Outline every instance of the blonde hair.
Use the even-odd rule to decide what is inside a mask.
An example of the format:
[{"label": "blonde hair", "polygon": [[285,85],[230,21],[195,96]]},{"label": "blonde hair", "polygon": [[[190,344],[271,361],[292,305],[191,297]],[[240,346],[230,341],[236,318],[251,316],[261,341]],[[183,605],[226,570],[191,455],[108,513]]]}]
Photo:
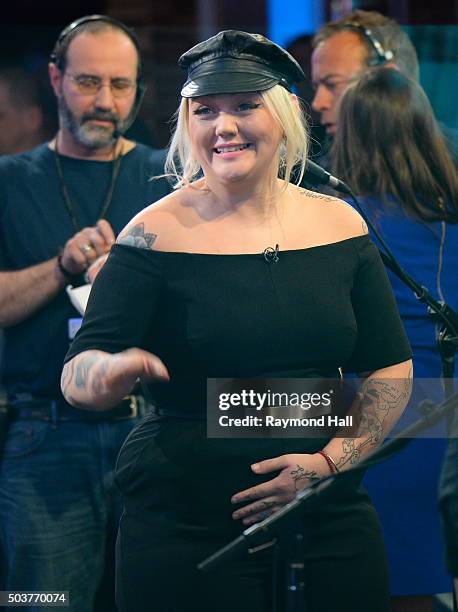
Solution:
[{"label": "blonde hair", "polygon": [[[299,104],[295,104],[289,92],[283,86],[277,85],[266,91],[259,92],[267,109],[283,130],[283,137],[279,150],[279,176],[285,180],[285,189],[292,178],[297,185],[301,182],[306,166],[309,140],[308,129],[304,114]],[[166,176],[176,181],[174,188],[177,189],[196,181],[201,171],[200,163],[193,155],[188,127],[189,113],[188,99],[182,98],[180,105],[174,116],[175,122],[175,128],[170,143],[165,166]]]}]

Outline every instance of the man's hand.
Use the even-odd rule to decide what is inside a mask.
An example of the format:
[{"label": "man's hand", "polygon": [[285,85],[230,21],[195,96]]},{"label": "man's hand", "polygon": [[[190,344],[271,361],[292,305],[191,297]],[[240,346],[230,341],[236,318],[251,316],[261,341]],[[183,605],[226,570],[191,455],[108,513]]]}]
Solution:
[{"label": "man's hand", "polygon": [[235,520],[242,519],[243,525],[250,525],[263,520],[294,499],[298,492],[306,487],[313,481],[329,475],[329,469],[326,462],[320,454],[287,454],[273,459],[265,460],[251,466],[252,471],[258,474],[265,474],[275,471],[280,472],[276,477],[269,481],[235,494],[230,501],[234,504],[247,504],[235,511],[232,516]]},{"label": "man's hand", "polygon": [[101,219],[92,227],[87,227],[75,234],[72,238],[67,241],[61,256],[61,262],[63,267],[71,274],[79,274],[83,273],[100,257],[108,253],[115,241],[115,235],[109,223],[105,220]]}]

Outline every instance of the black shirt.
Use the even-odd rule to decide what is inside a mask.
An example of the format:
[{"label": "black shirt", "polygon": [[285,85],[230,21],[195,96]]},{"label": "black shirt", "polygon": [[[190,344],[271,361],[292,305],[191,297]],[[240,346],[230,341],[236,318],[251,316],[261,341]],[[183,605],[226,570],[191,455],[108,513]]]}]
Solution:
[{"label": "black shirt", "polygon": [[411,352],[384,268],[377,250],[367,235],[334,243],[305,249],[280,251],[278,263],[267,263],[262,254],[219,255],[161,252],[120,245],[114,245],[107,263],[94,284],[83,325],[72,344],[66,360],[85,350],[96,349],[112,353],[135,347],[146,349],[159,356],[168,368],[171,381],[152,390],[158,404],[170,408],[183,406],[184,411],[205,411],[205,385],[207,377],[226,377],[245,378],[266,375],[274,377],[306,376],[311,377],[338,376],[337,369],[341,367],[348,371],[371,371],[410,359]]},{"label": "black shirt", "polygon": [[[0,158],[0,263],[3,270],[21,270],[53,258],[75,232],[67,209],[64,203],[53,151],[45,144],[29,152],[19,155]],[[5,330],[4,380],[9,396],[25,398],[30,396],[52,398],[60,398],[60,377],[63,359],[69,345],[68,320],[79,315],[71,304],[65,292],[61,291],[56,297],[26,320]],[[163,173],[164,153],[138,144],[123,156],[112,199],[106,217],[116,236],[130,219],[143,208],[167,194],[169,190],[168,184],[164,179],[149,181],[150,177]],[[81,228],[93,225],[97,220],[110,183],[113,162],[84,160],[60,156],[66,186]]]}]

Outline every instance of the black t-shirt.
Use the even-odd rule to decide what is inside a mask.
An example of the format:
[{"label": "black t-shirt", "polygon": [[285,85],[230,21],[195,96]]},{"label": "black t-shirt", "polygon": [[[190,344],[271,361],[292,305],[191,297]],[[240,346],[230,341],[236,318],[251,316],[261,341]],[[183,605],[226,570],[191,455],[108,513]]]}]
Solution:
[{"label": "black t-shirt", "polygon": [[[0,265],[3,270],[20,270],[53,258],[75,232],[63,199],[53,151],[45,144],[28,153],[0,158]],[[68,320],[79,316],[63,290],[49,303],[23,322],[5,330],[4,380],[9,396],[59,398],[60,394],[60,377],[63,359],[69,344]],[[163,173],[164,153],[138,144],[122,158],[111,203],[105,216],[116,235],[137,212],[170,192],[168,184],[164,179],[149,181],[150,177]],[[112,172],[112,162],[83,160],[60,156],[66,186],[81,228],[93,225],[97,220],[109,186]]]},{"label": "black t-shirt", "polygon": [[411,352],[385,271],[377,250],[367,235],[330,244],[298,250],[280,251],[278,263],[267,263],[262,254],[221,255],[160,252],[115,244],[105,266],[97,278],[91,294],[83,325],[72,344],[66,360],[87,349],[97,349],[113,353],[132,347],[139,347],[153,352],[163,360],[171,376],[170,382],[152,389],[158,405],[185,411],[205,411],[206,377],[226,377],[245,378],[269,375],[273,377],[307,376],[311,377],[338,376],[337,368],[358,372],[382,368],[410,359]]}]

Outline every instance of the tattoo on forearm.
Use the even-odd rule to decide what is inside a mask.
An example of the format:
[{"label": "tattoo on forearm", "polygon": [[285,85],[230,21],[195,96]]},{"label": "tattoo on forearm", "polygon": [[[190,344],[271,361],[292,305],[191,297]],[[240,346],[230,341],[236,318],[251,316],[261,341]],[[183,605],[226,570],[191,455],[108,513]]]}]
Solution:
[{"label": "tattoo on forearm", "polygon": [[145,233],[144,223],[139,223],[120,236],[117,241],[118,245],[119,244],[136,247],[146,249],[151,249],[157,237],[157,235],[153,233]]},{"label": "tattoo on forearm", "polygon": [[74,383],[77,388],[81,389],[86,388],[87,383],[90,371],[96,362],[100,359],[100,355],[88,355],[85,357],[81,357],[76,364],[75,370]]},{"label": "tattoo on forearm", "polygon": [[301,465],[297,464],[296,469],[291,471],[290,473],[292,477],[296,491],[300,490],[299,482],[303,480],[307,480],[314,481],[319,479],[316,470],[305,470]]},{"label": "tattoo on forearm", "polygon": [[405,406],[410,395],[411,384],[410,379],[406,378],[389,383],[385,380],[377,379],[369,379],[364,382],[358,395],[361,399],[353,412],[354,420],[357,428],[354,437],[342,439],[342,455],[337,461],[337,466],[341,467],[347,463],[353,465],[359,461],[364,450],[379,445],[390,427],[400,407]]},{"label": "tattoo on forearm", "polygon": [[61,385],[63,394],[66,395],[69,384],[72,382],[74,374],[75,366],[75,360],[73,359],[65,365],[63,369],[61,381]]},{"label": "tattoo on forearm", "polygon": [[101,362],[96,372],[94,372],[91,385],[92,390],[95,395],[100,395],[105,391],[106,387],[105,383],[106,377],[107,372],[108,374],[108,363],[106,360]]}]

